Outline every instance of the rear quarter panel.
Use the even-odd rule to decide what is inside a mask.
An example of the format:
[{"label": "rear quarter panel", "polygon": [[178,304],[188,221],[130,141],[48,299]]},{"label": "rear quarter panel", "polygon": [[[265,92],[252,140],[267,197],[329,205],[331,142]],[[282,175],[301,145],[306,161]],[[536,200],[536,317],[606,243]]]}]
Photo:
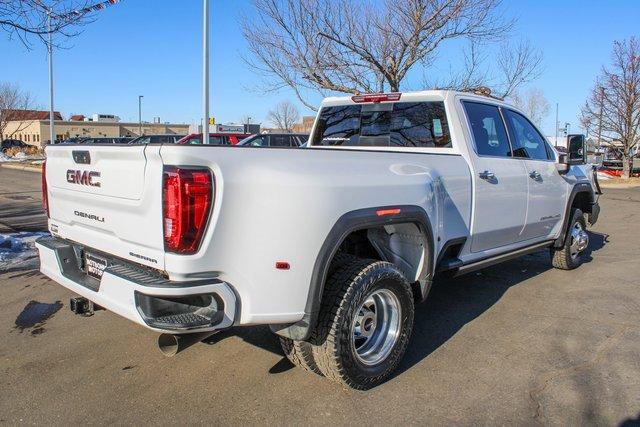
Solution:
[{"label": "rear quarter panel", "polygon": [[[173,280],[183,280],[198,277],[216,277],[229,283],[240,297],[241,324],[294,322],[303,318],[313,267],[321,247],[334,224],[343,214],[357,209],[394,205],[416,205],[425,209],[432,223],[438,250],[449,237],[465,236],[469,228],[471,195],[471,179],[467,162],[460,155],[438,155],[418,153],[356,150],[300,149],[283,149],[212,146],[179,146],[163,145],[160,154],[165,165],[207,166],[213,171],[215,179],[215,194],[212,215],[199,252],[190,256],[166,253],[165,268]],[[290,262],[290,270],[275,270],[276,261]]]}]

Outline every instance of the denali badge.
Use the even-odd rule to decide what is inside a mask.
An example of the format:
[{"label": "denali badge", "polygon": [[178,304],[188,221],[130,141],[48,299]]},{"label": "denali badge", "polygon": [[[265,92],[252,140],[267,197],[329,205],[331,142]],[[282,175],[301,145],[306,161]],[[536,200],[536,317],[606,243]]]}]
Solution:
[{"label": "denali badge", "polygon": [[74,209],[74,215],[84,218],[85,218],[93,220],[100,222],[105,222],[105,221],[104,217],[101,217],[96,215],[78,211]]},{"label": "denali badge", "polygon": [[101,183],[95,179],[100,178],[100,172],[94,171],[87,171],[73,170],[69,169],[67,172],[67,182],[74,184],[87,185],[89,186],[100,187]]}]

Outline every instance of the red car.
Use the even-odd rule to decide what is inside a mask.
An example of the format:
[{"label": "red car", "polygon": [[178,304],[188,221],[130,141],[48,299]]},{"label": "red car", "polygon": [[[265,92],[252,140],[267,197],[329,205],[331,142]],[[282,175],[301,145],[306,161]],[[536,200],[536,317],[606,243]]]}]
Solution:
[{"label": "red car", "polygon": [[[251,136],[251,134],[235,133],[209,133],[209,143],[212,145],[236,145],[241,140],[247,137]],[[177,144],[202,144],[202,133],[194,133],[188,135],[177,141]]]}]

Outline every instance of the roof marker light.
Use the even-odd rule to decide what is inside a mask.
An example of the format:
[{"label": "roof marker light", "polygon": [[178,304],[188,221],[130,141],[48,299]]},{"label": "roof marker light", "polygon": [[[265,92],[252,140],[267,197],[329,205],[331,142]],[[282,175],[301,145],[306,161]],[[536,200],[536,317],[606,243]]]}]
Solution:
[{"label": "roof marker light", "polygon": [[386,94],[382,93],[374,94],[359,95],[355,95],[351,97],[352,101],[356,103],[368,103],[366,102],[379,103],[385,101],[399,101],[402,94],[398,92],[390,93]]},{"label": "roof marker light", "polygon": [[391,216],[396,215],[401,213],[401,209],[399,208],[392,208],[390,209],[381,209],[376,211],[376,215],[380,217],[383,216]]}]

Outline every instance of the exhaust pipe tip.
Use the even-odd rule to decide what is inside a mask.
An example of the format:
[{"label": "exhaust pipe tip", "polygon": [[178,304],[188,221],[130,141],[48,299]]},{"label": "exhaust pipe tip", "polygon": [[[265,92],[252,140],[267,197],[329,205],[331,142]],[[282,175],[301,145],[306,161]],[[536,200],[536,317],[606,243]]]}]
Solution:
[{"label": "exhaust pipe tip", "polygon": [[162,354],[167,357],[171,357],[175,356],[178,352],[178,348],[179,346],[177,336],[172,334],[162,333],[158,338],[158,347]]},{"label": "exhaust pipe tip", "polygon": [[161,334],[158,338],[158,349],[167,357],[172,357],[189,347],[215,334],[218,331],[208,331],[206,332],[194,333],[179,335],[177,335],[166,333]]}]

